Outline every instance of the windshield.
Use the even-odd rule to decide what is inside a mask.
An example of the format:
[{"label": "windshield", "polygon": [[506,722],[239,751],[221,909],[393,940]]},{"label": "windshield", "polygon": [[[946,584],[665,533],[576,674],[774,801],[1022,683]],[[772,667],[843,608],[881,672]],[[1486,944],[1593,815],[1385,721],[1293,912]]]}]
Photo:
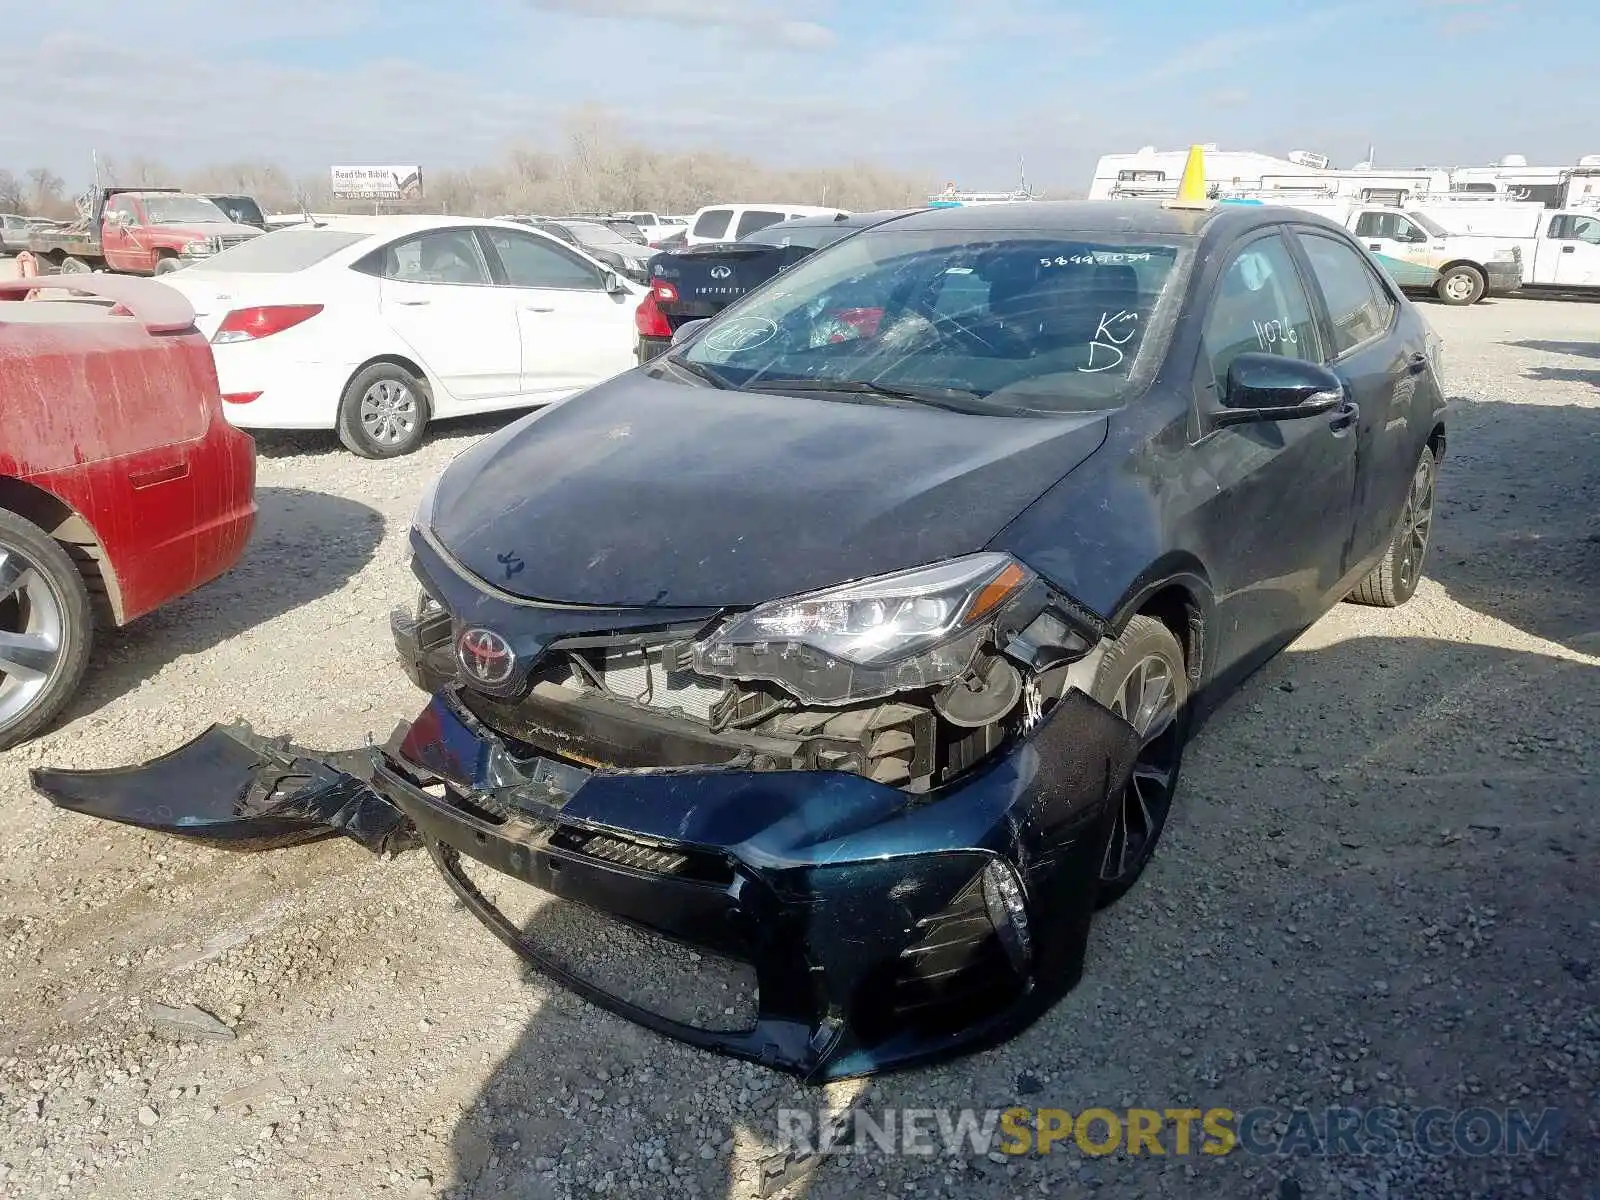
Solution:
[{"label": "windshield", "polygon": [[216,222],[228,222],[228,216],[211,201],[199,196],[177,195],[146,195],[141,198],[148,222],[153,225]]},{"label": "windshield", "polygon": [[277,274],[297,272],[320,262],[339,250],[366,239],[369,235],[361,232],[320,229],[291,228],[261,234],[212,256],[190,269],[214,272]]},{"label": "windshield", "polygon": [[1450,236],[1447,230],[1428,217],[1418,212],[1408,210],[1407,217],[1418,225],[1431,236],[1436,238]]},{"label": "windshield", "polygon": [[741,243],[762,245],[780,248],[795,247],[806,249],[817,249],[840,239],[856,229],[843,223],[835,224],[802,226],[794,229],[791,223],[786,222],[765,227],[738,239]]},{"label": "windshield", "polygon": [[264,214],[252,198],[239,196],[209,197],[229,218],[239,223],[263,225],[265,221]]},{"label": "windshield", "polygon": [[591,246],[632,248],[633,243],[606,226],[592,223],[574,222],[565,226],[582,244]]},{"label": "windshield", "polygon": [[1161,355],[1165,338],[1145,331],[1165,329],[1178,266],[1188,260],[1187,248],[1093,235],[1091,239],[1016,231],[919,231],[866,230],[814,254],[729,309],[668,358],[711,380],[740,389],[890,390],[958,393],[982,402],[983,410],[1011,413],[1090,411],[1117,406],[1145,374],[1139,368]]}]

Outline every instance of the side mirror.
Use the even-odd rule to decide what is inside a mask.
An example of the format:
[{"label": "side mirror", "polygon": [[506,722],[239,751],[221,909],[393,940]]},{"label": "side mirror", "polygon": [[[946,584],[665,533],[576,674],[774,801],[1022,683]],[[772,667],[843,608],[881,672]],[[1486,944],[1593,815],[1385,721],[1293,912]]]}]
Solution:
[{"label": "side mirror", "polygon": [[1213,427],[1224,427],[1250,423],[1304,418],[1330,412],[1344,400],[1344,385],[1338,376],[1321,365],[1287,357],[1257,352],[1246,352],[1239,355],[1230,363],[1224,393],[1220,398],[1223,409],[1212,416]]},{"label": "side mirror", "polygon": [[679,326],[674,332],[670,343],[675,346],[689,339],[703,326],[707,323],[710,318],[701,318],[688,321]]},{"label": "side mirror", "polygon": [[604,289],[609,293],[615,295],[628,293],[629,289],[618,273],[613,270],[605,270],[602,277]]}]

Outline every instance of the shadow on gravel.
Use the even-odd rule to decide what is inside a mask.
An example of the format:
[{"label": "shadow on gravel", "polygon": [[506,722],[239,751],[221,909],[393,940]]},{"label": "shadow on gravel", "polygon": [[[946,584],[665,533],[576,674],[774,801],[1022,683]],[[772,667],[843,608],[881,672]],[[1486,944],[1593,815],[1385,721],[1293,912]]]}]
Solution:
[{"label": "shadow on gravel", "polygon": [[370,507],[349,499],[297,488],[257,487],[257,526],[243,558],[230,572],[123,628],[100,633],[85,685],[62,721],[86,715],[136,687],[166,664],[184,656],[198,654],[248,630],[337,591],[372,559],[385,534],[385,519]]},{"label": "shadow on gravel", "polygon": [[[255,430],[250,432],[255,441],[258,458],[269,460],[327,453],[348,454],[333,431],[297,431]],[[482,437],[533,411],[530,407],[464,417],[441,419],[430,423],[423,446],[442,438]]]},{"label": "shadow on gravel", "polygon": [[[1591,1018],[1600,983],[1600,886],[1594,746],[1600,745],[1600,671],[1580,662],[1481,644],[1426,638],[1360,637],[1277,656],[1226,702],[1190,748],[1178,814],[1146,879],[1118,905],[1098,916],[1085,980],[1036,1025],[995,1051],[869,1081],[863,1104],[880,1124],[890,1110],[1035,1107],[1129,1109],[1309,1109],[1326,1135],[1328,1109],[1394,1107],[1404,1125],[1429,1108],[1561,1110],[1569,1138],[1546,1157],[1349,1153],[1331,1143],[1307,1159],[1248,1153],[1178,1156],[1172,1124],[1160,1135],[1165,1154],[1090,1156],[1068,1140],[1052,1153],[998,1163],[968,1145],[957,1157],[889,1156],[872,1147],[822,1164],[781,1195],[837,1200],[872,1194],[993,1198],[1082,1195],[1121,1200],[1167,1195],[1222,1200],[1295,1196],[1534,1196],[1589,1200],[1597,1150],[1583,1138],[1600,1035]],[[552,992],[456,1125],[451,1200],[541,1200],[595,1194],[746,1200],[759,1195],[759,1165],[779,1144],[778,1108],[816,1112],[826,1097],[782,1075],[662,1039],[548,984]],[[544,905],[526,917],[483,872],[474,878],[541,947],[556,947],[581,974],[671,1015],[733,1003],[719,967],[576,906]]]},{"label": "shadow on gravel", "polygon": [[1544,382],[1570,382],[1585,383],[1600,388],[1600,369],[1587,370],[1579,368],[1551,367],[1531,367],[1526,373],[1528,377]]},{"label": "shadow on gravel", "polygon": [[1571,355],[1581,357],[1600,358],[1600,342],[1581,342],[1527,339],[1501,343],[1505,345],[1550,353]]},{"label": "shadow on gravel", "polygon": [[[1425,572],[1462,604],[1537,636],[1567,643],[1600,632],[1600,441],[1600,407],[1582,405],[1482,403],[1459,396],[1453,401],[1449,449],[1440,473],[1436,533]],[[1581,381],[1600,385],[1599,370],[1578,372]],[[1530,372],[1555,371],[1565,369],[1533,368]]]}]

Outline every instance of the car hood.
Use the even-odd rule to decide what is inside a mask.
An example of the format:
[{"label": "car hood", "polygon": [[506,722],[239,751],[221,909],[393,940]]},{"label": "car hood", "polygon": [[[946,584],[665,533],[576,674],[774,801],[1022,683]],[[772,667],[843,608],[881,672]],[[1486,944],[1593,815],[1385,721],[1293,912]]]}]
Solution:
[{"label": "car hood", "polygon": [[739,606],[978,551],[1019,513],[1102,445],[1107,423],[1103,415],[1014,418],[965,415],[928,408],[721,390],[658,380],[635,370],[508,426],[465,452],[439,478],[432,506],[432,535],[457,562],[482,579],[519,597],[580,605],[694,607]]}]

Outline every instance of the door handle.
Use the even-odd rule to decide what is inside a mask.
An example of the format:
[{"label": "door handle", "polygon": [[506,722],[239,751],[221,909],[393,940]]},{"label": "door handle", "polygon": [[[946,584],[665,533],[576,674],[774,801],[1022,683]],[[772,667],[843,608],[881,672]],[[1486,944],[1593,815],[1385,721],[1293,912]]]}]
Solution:
[{"label": "door handle", "polygon": [[1570,245],[1562,246],[1561,252],[1565,254],[1570,254],[1575,252],[1575,247]]},{"label": "door handle", "polygon": [[1341,436],[1349,432],[1354,426],[1359,416],[1359,408],[1357,404],[1347,401],[1335,409],[1329,421],[1329,426],[1336,436]]},{"label": "door handle", "polygon": [[425,306],[431,304],[431,300],[427,299],[400,299],[395,302],[400,305],[409,306]]},{"label": "door handle", "polygon": [[1368,247],[1370,250],[1377,251],[1382,249],[1380,243],[1372,242],[1374,243],[1369,243]]},{"label": "door handle", "polygon": [[1428,366],[1428,359],[1426,353],[1420,351],[1412,354],[1408,360],[1408,371],[1413,374],[1421,373]]},{"label": "door handle", "polygon": [[549,313],[554,311],[553,306],[530,305],[523,306],[525,311],[537,313]]}]

